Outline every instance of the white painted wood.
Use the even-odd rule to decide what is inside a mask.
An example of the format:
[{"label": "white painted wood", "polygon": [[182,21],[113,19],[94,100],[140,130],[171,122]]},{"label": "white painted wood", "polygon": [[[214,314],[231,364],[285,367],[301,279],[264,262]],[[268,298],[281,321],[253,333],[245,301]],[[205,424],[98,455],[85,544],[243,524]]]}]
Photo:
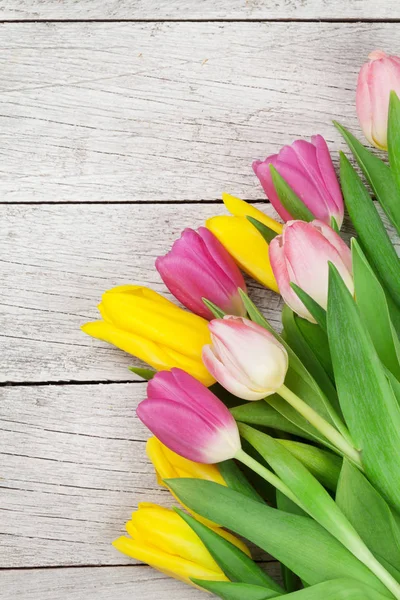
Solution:
[{"label": "white painted wood", "polygon": [[[123,600],[129,599],[136,600],[204,600],[211,597],[198,590],[192,588],[154,571],[148,567],[140,566],[131,567],[98,568],[40,569],[36,570],[10,571],[3,572],[1,576],[2,582],[0,593],[0,597],[8,600],[15,597],[21,600]],[[276,579],[280,580],[280,567],[275,563],[267,563],[264,568]]]},{"label": "white painted wood", "polygon": [[57,0],[1,0],[0,5],[0,20],[27,19],[146,19],[154,20],[173,19],[197,19],[201,20],[222,19],[355,19],[371,19],[400,18],[399,3],[395,0],[385,0],[378,2],[371,0],[353,0],[349,2],[342,0],[329,1],[323,0],[250,0],[222,0],[216,2],[212,0],[113,0],[106,2],[102,0],[65,0],[61,3]]},{"label": "white painted wood", "polygon": [[[146,384],[137,382],[131,384],[0,387],[0,453],[1,459],[0,502],[0,568],[82,565],[109,565],[132,564],[131,560],[118,553],[111,545],[112,540],[124,533],[124,525],[139,502],[148,501],[170,506],[178,504],[166,490],[157,486],[154,470],[145,454],[145,442],[150,433],[135,416],[136,405],[145,397]],[[265,559],[267,555],[254,551],[255,558]]]},{"label": "white painted wood", "polygon": [[[341,141],[330,120],[337,118],[359,134],[354,103],[357,72],[373,47],[382,47],[394,53],[400,54],[399,23],[261,23],[257,22],[115,23],[9,23],[1,25],[0,46],[0,130],[2,134],[0,197],[5,202],[99,201],[214,200],[225,190],[245,198],[262,199],[263,194],[251,168],[251,161],[275,152],[284,144],[319,132],[326,136],[336,156]],[[65,6],[82,13],[84,6],[105,7],[105,2],[41,2],[35,6],[61,12]],[[321,6],[332,7],[336,14],[364,4],[360,2],[320,2]],[[282,2],[264,4],[292,8],[316,5],[312,2]],[[391,3],[370,1],[369,5],[381,11]],[[7,7],[32,6],[36,4],[7,2]],[[263,3],[249,2],[250,6],[263,8]],[[201,3],[193,1],[187,6],[200,7]],[[113,5],[130,6],[129,1]],[[211,4],[218,11],[219,2]]]},{"label": "white painted wood", "polygon": [[[0,353],[2,357],[0,369],[0,381],[61,381],[128,380],[136,377],[126,369],[131,364],[139,364],[131,356],[102,342],[94,340],[80,331],[80,324],[98,318],[97,306],[104,291],[113,286],[129,282],[147,285],[164,294],[166,289],[154,266],[155,257],[165,254],[185,226],[195,228],[203,224],[205,219],[216,214],[228,214],[223,205],[98,205],[0,206],[0,281]],[[253,296],[274,324],[278,326],[280,318],[280,296],[255,285]],[[271,206],[265,203],[264,208],[269,214],[274,214]]]}]

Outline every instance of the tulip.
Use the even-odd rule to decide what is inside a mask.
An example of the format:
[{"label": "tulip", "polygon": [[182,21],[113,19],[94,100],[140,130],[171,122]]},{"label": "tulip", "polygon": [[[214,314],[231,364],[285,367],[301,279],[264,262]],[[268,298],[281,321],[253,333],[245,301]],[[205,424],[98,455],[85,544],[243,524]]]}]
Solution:
[{"label": "tulip", "polygon": [[352,274],[352,263],[350,250],[337,233],[323,222],[316,220],[310,223],[299,221],[293,221],[286,224],[282,235],[273,239],[269,248],[271,264],[277,280],[282,297],[288,306],[301,317],[315,324],[314,319],[292,288],[290,284],[295,283],[306,292],[321,306],[326,310],[328,299],[329,262],[333,263],[337,268],[346,285],[352,294],[354,293],[354,286]]},{"label": "tulip", "polygon": [[[169,489],[170,492],[174,495],[171,489],[166,485],[164,480],[179,478],[191,478],[212,481],[221,485],[227,485],[219,470],[218,466],[214,464],[205,464],[192,461],[182,457],[171,450],[163,444],[156,437],[152,437],[147,441],[146,448],[146,452],[154,467],[156,474],[158,484]],[[198,520],[210,527],[215,528],[216,524],[196,514],[185,506],[186,509]],[[180,503],[179,498],[175,497]]]},{"label": "tulip", "polygon": [[344,205],[341,191],[326,141],[320,134],[312,137],[312,143],[302,140],[297,140],[290,146],[284,146],[278,154],[270,156],[263,161],[254,161],[253,168],[267,196],[282,219],[286,222],[293,218],[281,203],[274,186],[270,169],[272,164],[305,205],[315,217],[330,225],[333,216],[340,228],[343,221],[344,211]]},{"label": "tulip", "polygon": [[371,144],[380,149],[387,150],[388,109],[389,111],[390,91],[395,91],[400,97],[400,57],[387,55],[384,51],[376,50],[369,55],[370,61],[361,68],[358,79],[356,101],[356,107],[359,120],[365,136]]},{"label": "tulip", "polygon": [[137,409],[137,415],[156,437],[171,450],[192,461],[209,464],[216,463],[233,458],[241,448],[239,433],[235,420],[227,408],[214,394],[198,381],[180,369],[174,368],[167,372],[160,372],[148,383],[147,394],[147,399],[141,402]]},{"label": "tulip", "polygon": [[114,547],[125,555],[148,564],[163,573],[192,585],[191,578],[215,581],[228,581],[226,576],[214,560],[199,538],[185,521],[175,511],[153,504],[141,503],[138,510],[132,516],[132,520],[125,525],[130,537],[122,536],[113,542]]},{"label": "tulip", "polygon": [[246,292],[246,287],[242,274],[233,259],[216,237],[206,227],[200,227],[197,232],[191,229],[185,229],[180,239],[175,242],[170,252],[156,260],[156,267],[166,285],[171,292],[182,304],[195,313],[207,319],[213,318],[212,312],[204,305],[203,298],[207,298],[228,314],[243,315],[247,312],[239,293],[238,288]]},{"label": "tulip", "polygon": [[247,220],[246,216],[252,216],[280,235],[282,231],[282,225],[242,200],[223,193],[224,204],[234,216],[216,216],[207,220],[206,226],[218,239],[230,254],[241,269],[263,285],[277,292],[279,291],[268,257],[268,246],[262,236],[252,224]]},{"label": "tulip", "polygon": [[205,346],[203,350],[203,361],[207,368],[224,388],[240,398],[247,400],[259,400],[277,392],[283,386],[288,366],[288,356],[286,350],[269,331],[247,319],[229,316],[222,319],[216,319],[210,322],[209,327],[211,334],[212,345]]},{"label": "tulip", "polygon": [[99,310],[103,319],[98,321],[85,324],[81,330],[94,337],[110,343],[142,360],[158,370],[168,370],[174,367],[182,368],[206,385],[211,385],[214,381],[201,362],[202,346],[210,340],[207,321],[178,307],[168,300],[150,289],[141,286],[127,285],[113,288],[103,295]]}]

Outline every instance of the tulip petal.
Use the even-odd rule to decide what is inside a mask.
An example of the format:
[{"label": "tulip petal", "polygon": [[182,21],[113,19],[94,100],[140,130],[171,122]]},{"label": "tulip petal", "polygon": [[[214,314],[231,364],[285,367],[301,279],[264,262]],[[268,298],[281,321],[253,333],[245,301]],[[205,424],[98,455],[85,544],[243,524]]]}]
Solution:
[{"label": "tulip petal", "polygon": [[190,460],[207,463],[214,463],[233,458],[240,448],[240,439],[235,421],[231,424],[221,427],[215,424],[216,420],[207,420],[201,415],[179,402],[160,399],[147,399],[140,403],[137,409],[137,414],[144,424],[166,445],[174,451],[183,455]]},{"label": "tulip petal", "polygon": [[283,226],[278,222],[247,202],[223,192],[222,197],[224,204],[228,210],[233,216],[242,217],[250,216],[256,219],[280,235],[282,232]]},{"label": "tulip petal", "polygon": [[253,169],[261,184],[267,197],[283,221],[288,221],[292,219],[292,217],[289,212],[285,209],[281,203],[277,193],[276,193],[270,170],[270,163],[277,168],[278,155],[274,155],[263,161],[254,161],[252,165]]},{"label": "tulip petal", "polygon": [[265,241],[261,235],[256,229],[246,218],[242,217],[217,216],[207,220],[206,225],[209,230],[215,235],[231,255],[242,270],[265,286],[277,292],[278,288],[268,257],[268,247]]},{"label": "tulip petal", "polygon": [[[330,211],[335,218],[340,228],[342,224],[344,215],[344,204],[340,186],[327,144],[322,135],[316,135],[312,137],[312,142],[316,149],[316,158],[322,178],[325,184],[326,192],[332,200]],[[334,213],[333,206],[336,206],[336,214]]]}]

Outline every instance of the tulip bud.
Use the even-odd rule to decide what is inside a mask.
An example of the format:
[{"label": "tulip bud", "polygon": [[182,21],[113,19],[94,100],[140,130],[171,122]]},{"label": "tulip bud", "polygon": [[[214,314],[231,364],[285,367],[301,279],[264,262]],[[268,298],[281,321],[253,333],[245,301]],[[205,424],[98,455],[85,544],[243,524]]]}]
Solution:
[{"label": "tulip bud", "polygon": [[185,229],[180,238],[174,244],[170,252],[156,260],[156,267],[166,285],[171,292],[182,304],[195,313],[207,319],[213,318],[213,313],[204,305],[203,298],[207,298],[227,313],[237,315],[244,315],[246,311],[237,288],[246,291],[246,287],[242,274],[231,256],[214,235],[204,227],[200,227],[197,232],[191,229]]},{"label": "tulip bud", "polygon": [[[132,520],[125,525],[129,536],[122,536],[113,542],[114,547],[122,553],[130,557],[148,564],[156,569],[190,585],[194,585],[190,579],[194,578],[216,581],[229,581],[204,545],[188,524],[174,511],[154,504],[146,503],[141,503],[138,510],[132,514]],[[243,544],[232,535],[230,540],[242,549]],[[225,538],[223,530],[217,528],[216,532]]]},{"label": "tulip bud", "polygon": [[269,247],[270,261],[282,296],[287,305],[301,317],[315,324],[314,319],[291,287],[290,283],[295,283],[317,302],[321,306],[326,310],[328,301],[329,261],[335,265],[349,290],[353,295],[354,287],[352,272],[352,263],[350,250],[337,233],[321,221],[316,220],[309,223],[298,221],[288,222],[284,228],[283,234],[273,239]]},{"label": "tulip bud", "polygon": [[288,367],[288,357],[285,349],[270,332],[253,322],[243,318],[227,316],[222,319],[216,319],[210,322],[209,327],[211,334],[212,345],[205,346],[203,350],[203,361],[206,367],[223,387],[238,397],[247,400],[259,400],[275,393],[283,385]]},{"label": "tulip bud", "polygon": [[201,361],[202,346],[210,340],[206,320],[182,309],[152,290],[142,286],[126,285],[116,287],[104,293],[99,308],[102,320],[85,324],[81,329],[87,334],[110,343],[142,360],[158,370],[167,370],[173,367],[179,367],[190,373],[206,385],[210,385],[214,382]]},{"label": "tulip bud", "polygon": [[356,101],[357,114],[365,136],[371,144],[378,148],[386,150],[387,146],[388,111],[389,110],[390,92],[395,91],[400,97],[400,57],[387,55],[384,51],[376,50],[369,55],[370,61],[361,68],[358,79]]},{"label": "tulip bud", "polygon": [[171,450],[192,461],[209,464],[221,462],[235,457],[241,448],[239,432],[235,421],[228,409],[212,392],[191,376],[179,369],[174,368],[169,372],[159,372],[148,384],[148,398],[140,403],[137,409],[137,415],[156,437]]},{"label": "tulip bud", "polygon": [[314,216],[328,224],[332,223],[330,217],[334,217],[339,227],[342,223],[344,214],[344,205],[341,191],[326,141],[321,135],[314,135],[311,143],[303,140],[297,140],[290,146],[284,146],[278,154],[270,156],[263,161],[257,161],[253,162],[253,168],[267,196],[278,213],[285,222],[293,218],[282,205],[274,186],[270,169],[272,164]]}]

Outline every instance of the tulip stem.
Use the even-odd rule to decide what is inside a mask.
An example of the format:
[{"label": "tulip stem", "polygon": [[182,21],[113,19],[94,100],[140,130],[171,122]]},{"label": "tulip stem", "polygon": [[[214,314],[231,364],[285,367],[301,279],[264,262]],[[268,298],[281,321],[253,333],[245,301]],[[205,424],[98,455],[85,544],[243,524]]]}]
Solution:
[{"label": "tulip stem", "polygon": [[341,433],[323,418],[305,402],[284,385],[276,392],[283,398],[300,414],[312,425],[345,456],[362,469],[362,464],[359,451],[352,446],[342,435]]},{"label": "tulip stem", "polygon": [[273,486],[280,491],[296,504],[302,507],[298,499],[289,488],[279,477],[255,460],[242,449],[241,448],[235,456],[235,458],[241,462],[263,478]]}]

